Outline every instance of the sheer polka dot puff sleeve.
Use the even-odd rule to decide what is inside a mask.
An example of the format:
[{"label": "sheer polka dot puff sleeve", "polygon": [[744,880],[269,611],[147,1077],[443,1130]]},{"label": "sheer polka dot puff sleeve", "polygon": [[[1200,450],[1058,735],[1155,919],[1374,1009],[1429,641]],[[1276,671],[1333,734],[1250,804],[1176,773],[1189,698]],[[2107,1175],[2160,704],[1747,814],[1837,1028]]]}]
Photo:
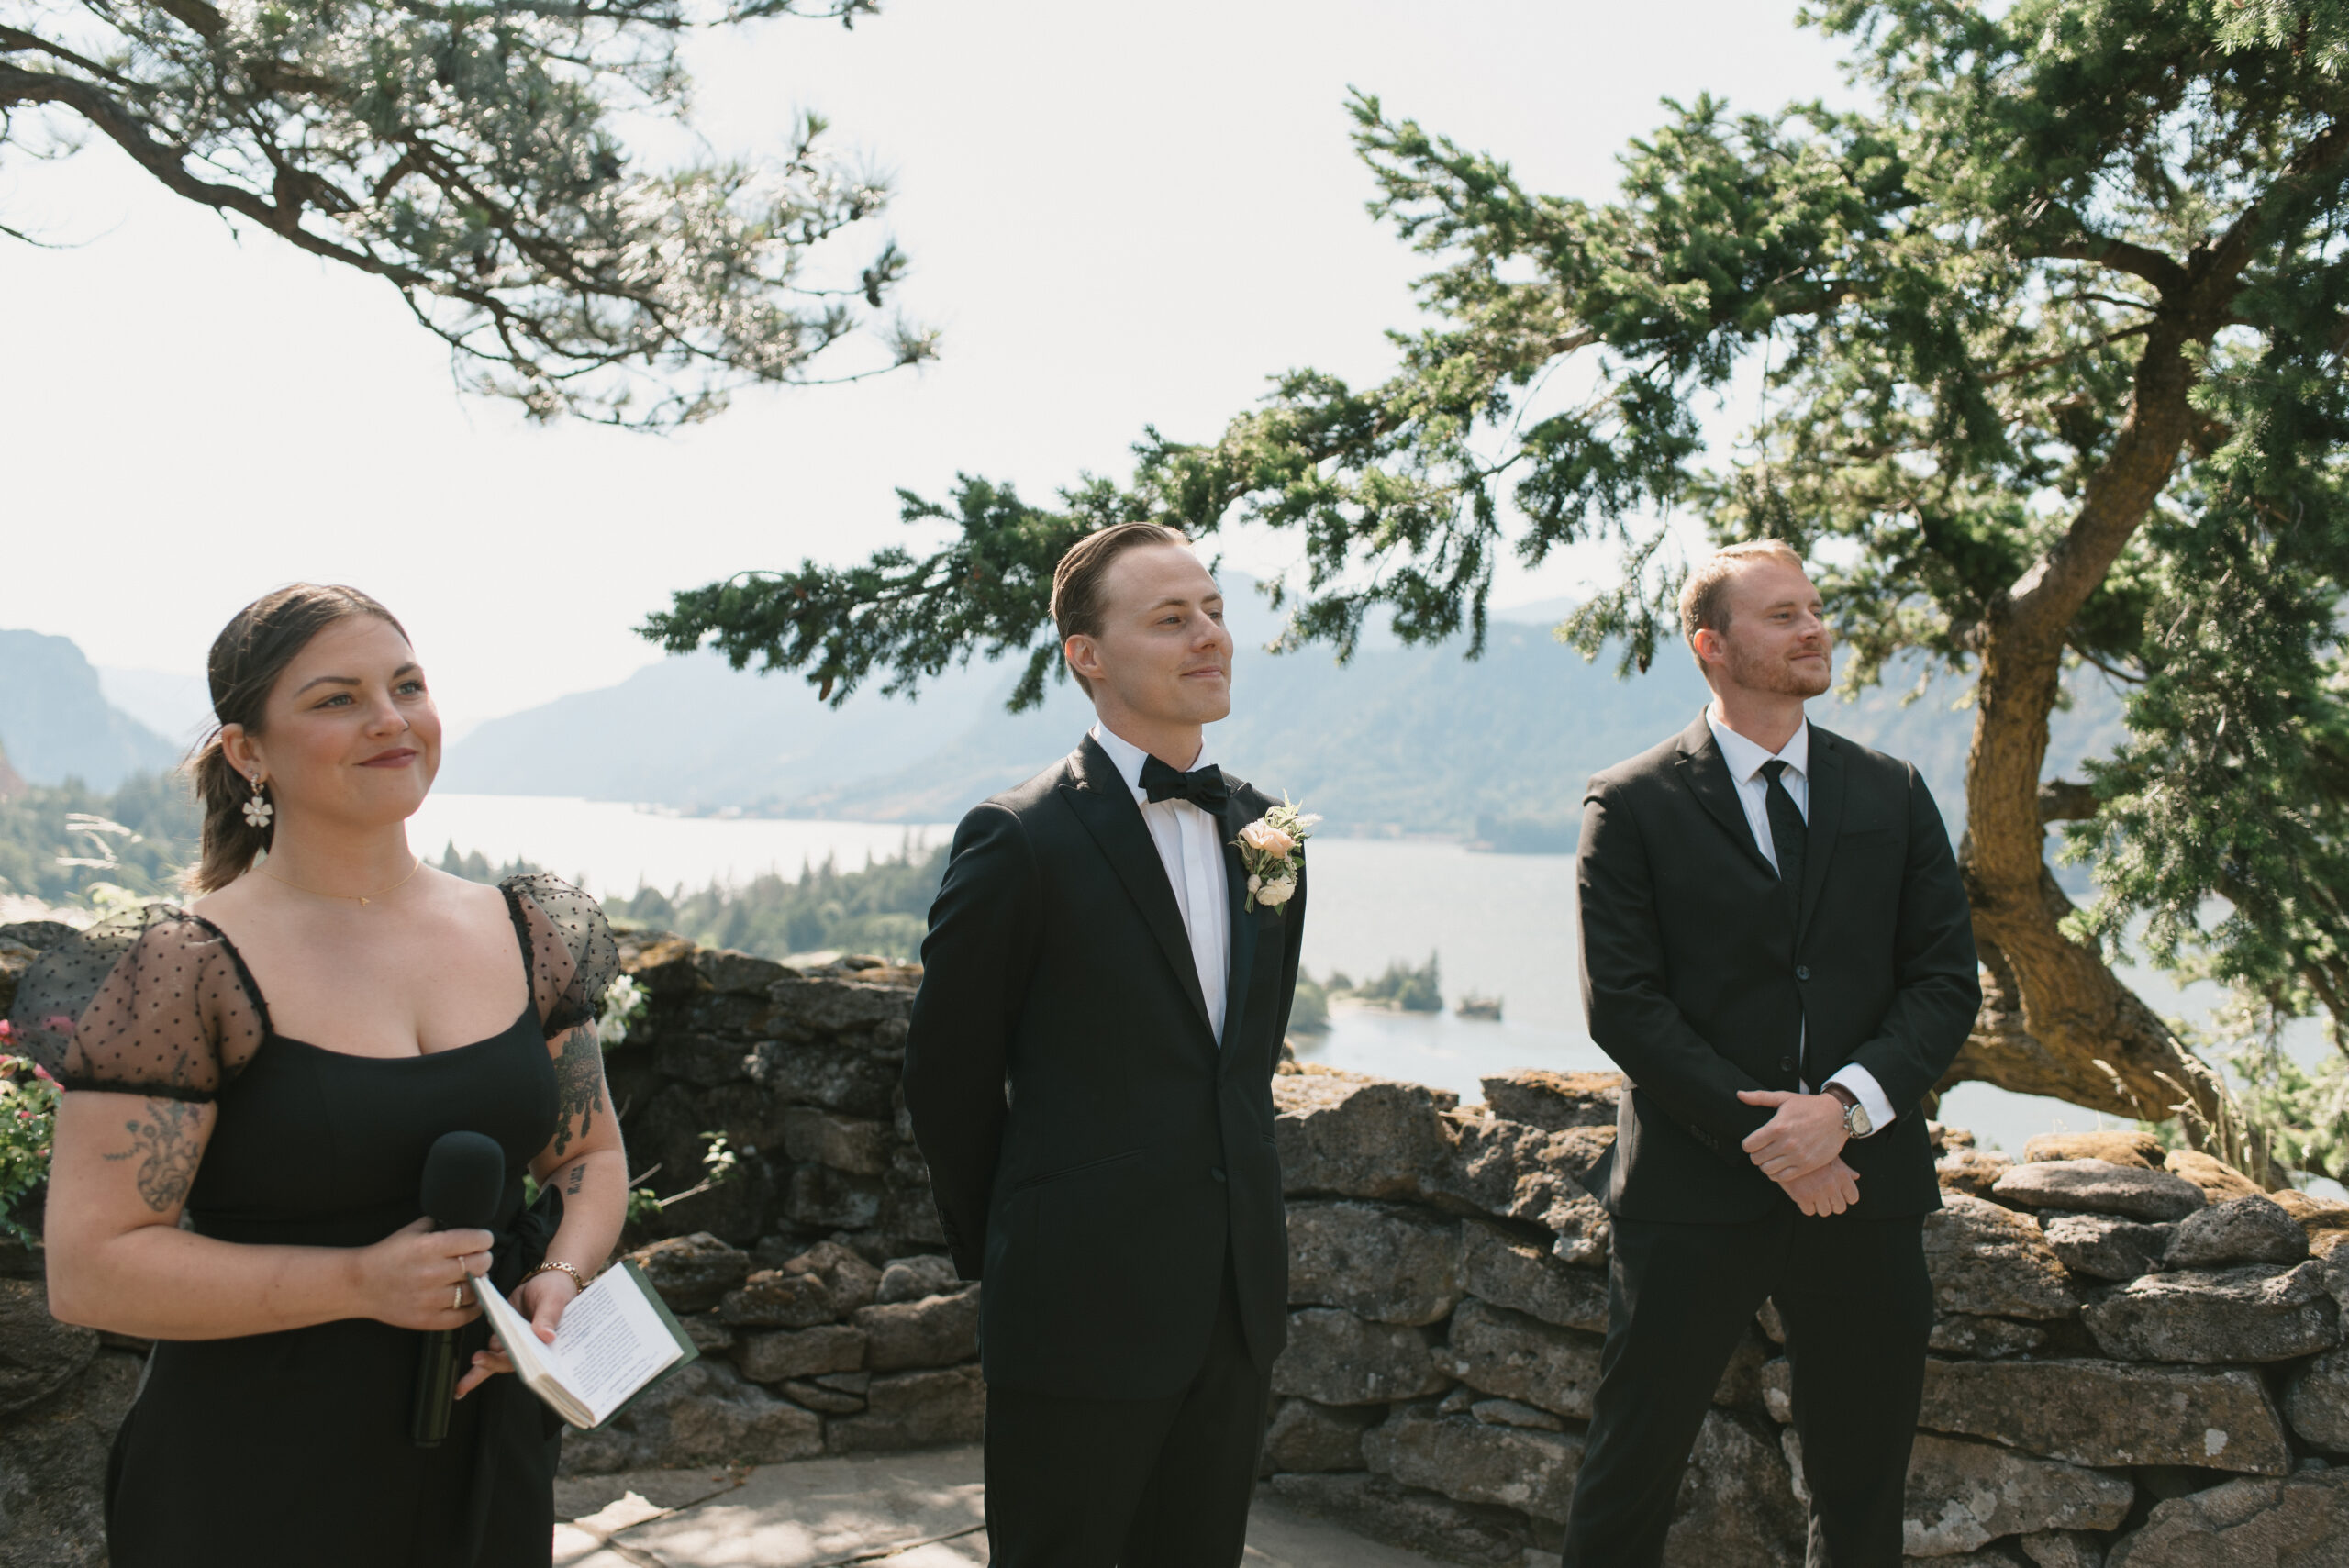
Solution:
[{"label": "sheer polka dot puff sleeve", "polygon": [[44,953],[20,982],[9,1022],[18,1047],[70,1090],[110,1091],[184,1101],[211,1101],[259,1048],[265,1029],[228,946],[209,925],[176,908],[158,905],[102,922]]},{"label": "sheer polka dot puff sleeve", "polygon": [[581,890],[549,874],[514,877],[502,885],[517,898],[529,940],[534,999],[549,1040],[598,1018],[605,992],[619,972],[619,957],[615,939],[598,903]]}]

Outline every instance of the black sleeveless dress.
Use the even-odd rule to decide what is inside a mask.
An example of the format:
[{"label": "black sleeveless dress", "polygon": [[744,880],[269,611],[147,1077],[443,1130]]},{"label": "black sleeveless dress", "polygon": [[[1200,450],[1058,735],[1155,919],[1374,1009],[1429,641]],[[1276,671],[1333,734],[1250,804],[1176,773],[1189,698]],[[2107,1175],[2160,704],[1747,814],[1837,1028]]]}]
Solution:
[{"label": "black sleeveless dress", "polygon": [[[618,960],[599,908],[579,890],[540,875],[503,884],[531,996],[512,1024],[491,1039],[416,1058],[358,1057],[275,1033],[261,990],[228,937],[202,917],[161,906],[101,924],[46,955],[21,984],[12,1026],[68,1091],[119,1094],[134,1147],[152,1150],[135,1124],[195,1101],[213,1104],[217,1118],[184,1207],[186,1226],[231,1242],[350,1247],[372,1243],[419,1217],[419,1174],[429,1145],[451,1129],[484,1132],[504,1147],[508,1175],[498,1210],[492,1279],[507,1292],[542,1258],[561,1211],[551,1190],[526,1209],[522,1176],[558,1129],[552,1041],[595,1016]],[[456,1405],[448,1440],[423,1450],[410,1440],[411,1403],[423,1335],[371,1319],[350,1319],[217,1341],[159,1341],[113,1452],[106,1492],[112,1568],[540,1568],[550,1561],[560,1421],[512,1376],[494,1377]],[[469,1358],[489,1337],[479,1318],[462,1334],[460,1355]]]}]

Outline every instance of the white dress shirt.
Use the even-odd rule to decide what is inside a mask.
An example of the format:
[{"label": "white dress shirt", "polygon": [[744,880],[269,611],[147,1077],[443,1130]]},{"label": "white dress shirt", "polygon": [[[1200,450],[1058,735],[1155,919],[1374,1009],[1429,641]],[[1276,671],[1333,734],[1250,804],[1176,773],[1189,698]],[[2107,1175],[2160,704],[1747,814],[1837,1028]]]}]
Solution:
[{"label": "white dress shirt", "polygon": [[[1219,821],[1186,799],[1150,802],[1139,781],[1149,754],[1097,722],[1091,732],[1133,793],[1170,883],[1188,937],[1212,1031],[1219,1044],[1226,1012],[1230,956],[1229,885]],[[1208,764],[1205,745],[1184,772],[1192,772]]]},{"label": "white dress shirt", "polygon": [[[1725,725],[1715,704],[1706,710],[1707,720],[1734,783],[1758,851],[1774,870],[1778,869],[1767,809],[1768,781],[1762,770],[1768,762],[1778,759],[1787,764],[1779,780],[1807,824],[1809,817],[1808,762],[1809,733],[1807,717],[1787,742],[1775,754]],[[1859,1101],[1877,1131],[1895,1119],[1888,1099],[1873,1074],[1859,1063],[1849,1063],[1832,1074],[1828,1082],[1844,1086]]]}]

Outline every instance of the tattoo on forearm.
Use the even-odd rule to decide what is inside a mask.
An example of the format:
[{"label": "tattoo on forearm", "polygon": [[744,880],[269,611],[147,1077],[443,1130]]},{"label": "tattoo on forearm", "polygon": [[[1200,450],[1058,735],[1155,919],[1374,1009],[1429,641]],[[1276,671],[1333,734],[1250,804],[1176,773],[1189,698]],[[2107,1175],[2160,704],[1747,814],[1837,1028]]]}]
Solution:
[{"label": "tattoo on forearm", "polygon": [[553,1149],[559,1158],[573,1139],[585,1137],[596,1113],[604,1107],[604,1084],[601,1046],[594,1025],[584,1025],[570,1032],[555,1062],[558,1123]]},{"label": "tattoo on forearm", "polygon": [[174,1100],[150,1099],[146,1102],[150,1121],[133,1120],[125,1124],[132,1138],[131,1149],[104,1156],[110,1162],[139,1159],[137,1180],[141,1195],[153,1212],[163,1213],[181,1204],[188,1194],[201,1156],[195,1141],[202,1113],[200,1106]]}]

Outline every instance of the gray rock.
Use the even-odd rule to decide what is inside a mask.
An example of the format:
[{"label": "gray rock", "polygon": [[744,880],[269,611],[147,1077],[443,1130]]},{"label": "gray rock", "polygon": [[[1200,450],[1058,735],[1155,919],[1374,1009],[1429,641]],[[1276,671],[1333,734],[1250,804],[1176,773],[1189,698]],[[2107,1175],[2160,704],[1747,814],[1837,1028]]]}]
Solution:
[{"label": "gray rock", "polygon": [[915,1300],[948,1293],[959,1288],[960,1280],[951,1258],[941,1254],[922,1254],[890,1260],[884,1267],[874,1300],[881,1305]]},{"label": "gray rock", "polygon": [[801,1329],[747,1333],[741,1336],[735,1361],[745,1378],[767,1385],[833,1373],[856,1371],[865,1363],[866,1336],[858,1329],[832,1323]]},{"label": "gray rock", "polygon": [[846,1317],[875,1300],[882,1271],[852,1248],[835,1241],[824,1241],[802,1251],[779,1265],[785,1273],[819,1276],[825,1283],[836,1316]]},{"label": "gray rock", "polygon": [[786,1221],[802,1230],[862,1230],[874,1226],[891,1196],[885,1181],[878,1177],[855,1174],[819,1163],[805,1162],[792,1166],[782,1211]]},{"label": "gray rock", "polygon": [[2112,1281],[2125,1281],[2159,1269],[2177,1228],[2168,1224],[2150,1224],[2107,1214],[2050,1214],[2042,1220],[2048,1245],[2066,1269],[2077,1273]]},{"label": "gray rock", "polygon": [[2104,1160],[2086,1159],[2033,1162],[2013,1167],[1993,1185],[1992,1194],[1999,1202],[2024,1207],[2113,1214],[2147,1222],[2176,1221],[2207,1206],[2202,1188],[2171,1173],[2117,1164]]},{"label": "gray rock", "polygon": [[2297,1473],[2282,1480],[2242,1479],[2155,1505],[2143,1528],[2116,1542],[2107,1561],[2108,1568],[2336,1568],[2349,1558],[2349,1469]]},{"label": "gray rock", "polygon": [[1273,1367],[1273,1391],[1330,1406],[1354,1406],[1406,1399],[1442,1392],[1451,1381],[1434,1362],[1426,1329],[1375,1324],[1341,1308],[1314,1307],[1291,1312],[1286,1347]]},{"label": "gray rock", "polygon": [[1468,1418],[1440,1416],[1425,1404],[1397,1407],[1386,1422],[1364,1435],[1362,1450],[1370,1471],[1403,1484],[1435,1491],[1462,1503],[1498,1505],[1561,1524],[1565,1519],[1585,1445],[1583,1436],[1486,1424]]},{"label": "gray rock", "polygon": [[1790,1473],[1774,1433],[1752,1419],[1717,1409],[1708,1412],[1683,1476],[1666,1540],[1664,1562],[1704,1568],[1782,1568],[1802,1562],[1808,1525],[1805,1511],[1793,1494]]},{"label": "gray rock", "polygon": [[875,1372],[952,1365],[977,1356],[981,1287],[975,1284],[952,1294],[913,1301],[865,1307],[855,1313],[852,1320],[868,1340],[867,1365]]},{"label": "gray rock", "polygon": [[2277,1203],[2261,1194],[2219,1201],[2179,1222],[2164,1262],[2168,1269],[2217,1268],[2247,1263],[2296,1264],[2309,1258],[2308,1238],[2299,1222]]},{"label": "gray rock", "polygon": [[567,1432],[562,1448],[562,1471],[571,1474],[606,1473],[630,1469],[731,1463],[763,1464],[815,1456],[825,1449],[822,1418],[744,1379],[727,1363],[704,1358],[652,1385],[598,1429]]},{"label": "gray rock", "polygon": [[26,1408],[62,1388],[87,1367],[99,1351],[99,1336],[94,1329],[61,1323],[48,1311],[46,1285],[43,1280],[0,1279],[0,1415]]},{"label": "gray rock", "polygon": [[664,1033],[656,1039],[653,1052],[654,1069],[663,1076],[683,1080],[706,1089],[750,1078],[752,1059],[740,1040],[710,1033]]},{"label": "gray rock", "polygon": [[2280,1474],[2289,1470],[2292,1456],[2281,1422],[2257,1373],[2248,1369],[2131,1364],[2088,1359],[1953,1362],[1927,1360],[1920,1426],[1931,1430],[1985,1439],[2032,1453],[2099,1468],[2146,1465],[2190,1465],[2240,1473]]},{"label": "gray rock", "polygon": [[1775,1350],[1756,1327],[1750,1327],[1731,1355],[1717,1384],[1711,1401],[1713,1405],[1732,1407],[1755,1407],[1763,1404],[1762,1369],[1772,1357]]},{"label": "gray rock", "polygon": [[1554,1325],[1597,1332],[1605,1330],[1608,1311],[1608,1282],[1604,1272],[1558,1262],[1549,1246],[1529,1241],[1491,1222],[1471,1218],[1462,1223],[1461,1284],[1466,1292],[1494,1305],[1521,1312]]},{"label": "gray rock", "polygon": [[[1920,1433],[1914,1441],[1904,1490],[1903,1553],[1911,1558],[1942,1558],[1976,1550],[2003,1537],[2053,1530],[2110,1530],[2123,1523],[2135,1498],[2131,1481],[2070,1463],[2024,1455],[1998,1446]],[[1798,1433],[1789,1427],[1782,1436],[1798,1496],[1809,1500]]]},{"label": "gray rock", "polygon": [[1987,1197],[2013,1166],[2013,1162],[2002,1152],[1979,1151],[1969,1147],[1953,1150],[1937,1160],[1935,1167],[1938,1182],[1944,1192],[1961,1192],[1977,1197]]},{"label": "gray rock", "polygon": [[782,1116],[783,1151],[794,1162],[813,1162],[853,1174],[878,1175],[887,1170],[894,1140],[891,1128],[885,1121],[841,1116],[809,1106],[789,1106]]},{"label": "gray rock", "polygon": [[1486,1105],[1497,1118],[1549,1131],[1586,1126],[1614,1127],[1618,1118],[1622,1082],[1621,1074],[1606,1073],[1559,1073],[1543,1069],[1521,1068],[1480,1079]]},{"label": "gray rock", "polygon": [[2329,1349],[2340,1341],[2339,1307],[2325,1286],[2322,1265],[2310,1261],[2289,1270],[2274,1265],[2251,1265],[2216,1272],[2187,1271],[2145,1275],[2115,1289],[2085,1309],[2085,1321],[2100,1350],[2121,1360],[2198,1362],[2264,1362],[2287,1360]]},{"label": "gray rock", "polygon": [[867,1405],[863,1392],[849,1392],[812,1379],[791,1379],[779,1384],[778,1391],[795,1403],[826,1415],[849,1415],[863,1411]]},{"label": "gray rock", "polygon": [[1341,1307],[1380,1323],[1426,1325],[1445,1318],[1461,1299],[1459,1221],[1421,1209],[1358,1201],[1294,1203],[1287,1208],[1288,1303]]},{"label": "gray rock", "polygon": [[2349,1452],[2349,1349],[2337,1349],[2318,1356],[2293,1374],[2284,1403],[2285,1414],[2293,1430],[2310,1446],[2336,1453]]},{"label": "gray rock", "polygon": [[2032,1217],[1961,1193],[1944,1195],[1944,1207],[1924,1217],[1923,1246],[1936,1307],[1940,1313],[2005,1317],[2043,1320],[2066,1318],[2077,1311],[2077,1301],[2063,1268]]},{"label": "gray rock", "polygon": [[1275,1494],[1305,1511],[1336,1520],[1359,1534],[1474,1568],[1519,1568],[1530,1535],[1522,1514],[1497,1506],[1461,1503],[1432,1491],[1407,1486],[1388,1477],[1363,1474],[1275,1474],[1269,1483]]},{"label": "gray rock", "polygon": [[1381,1420],[1384,1407],[1327,1407],[1301,1398],[1280,1399],[1267,1430],[1262,1462],[1263,1473],[1347,1472],[1364,1470],[1363,1434]]},{"label": "gray rock", "polygon": [[886,1451],[977,1441],[984,1432],[985,1385],[976,1364],[874,1376],[865,1391],[867,1408],[863,1414],[834,1418],[827,1426],[827,1445],[832,1452]]},{"label": "gray rock", "polygon": [[784,977],[770,986],[767,995],[779,1010],[803,1028],[816,1033],[834,1034],[891,1022],[901,1023],[909,1018],[915,991],[911,984],[871,984],[826,975],[820,978]]},{"label": "gray rock", "polygon": [[898,1064],[857,1047],[841,1043],[798,1044],[779,1040],[762,1040],[751,1049],[747,1065],[751,1080],[786,1103],[813,1105],[858,1118],[885,1120],[894,1114],[893,1097],[900,1073]]},{"label": "gray rock", "polygon": [[774,1270],[753,1272],[740,1289],[727,1293],[719,1309],[724,1321],[738,1328],[808,1328],[836,1320],[829,1286],[820,1276]]},{"label": "gray rock", "polygon": [[1419,1085],[1326,1070],[1276,1075],[1271,1086],[1277,1113],[1274,1129],[1286,1193],[1293,1195],[1323,1195],[1365,1198],[1409,1198],[1424,1196],[1420,1173],[1435,1170],[1450,1151],[1441,1114],[1456,1103],[1456,1096]]},{"label": "gray rock", "polygon": [[2237,1169],[2206,1152],[2187,1149],[2168,1150],[2161,1167],[2193,1183],[2202,1189],[2212,1206],[2243,1196],[2262,1195],[2262,1188]]},{"label": "gray rock", "polygon": [[696,1350],[703,1354],[723,1353],[732,1349],[738,1339],[737,1332],[716,1313],[679,1317],[679,1323]]},{"label": "gray rock", "polygon": [[704,1231],[656,1241],[627,1255],[641,1268],[648,1281],[673,1312],[682,1314],[700,1313],[718,1305],[728,1293],[742,1285],[751,1269],[751,1255]]},{"label": "gray rock", "polygon": [[1586,1193],[1553,1204],[1540,1218],[1540,1221],[1556,1233],[1552,1255],[1571,1266],[1605,1267],[1611,1251],[1611,1219],[1597,1200]]},{"label": "gray rock", "polygon": [[1466,1412],[1476,1420],[1490,1425],[1545,1431],[1565,1431],[1564,1420],[1553,1414],[1517,1401],[1502,1398],[1471,1399]]},{"label": "gray rock", "polygon": [[0,1562],[29,1568],[101,1568],[106,1560],[103,1494],[108,1457],[116,1433],[130,1407],[141,1373],[141,1358],[125,1351],[100,1349],[76,1375],[41,1400],[0,1420]]},{"label": "gray rock", "polygon": [[2105,1552],[2099,1537],[2077,1531],[2052,1531],[2026,1535],[2016,1544],[2034,1568],[2105,1568]]},{"label": "gray rock", "polygon": [[1930,1349],[1945,1354],[1988,1359],[2022,1354],[2042,1347],[2049,1338],[2045,1327],[2002,1318],[1956,1315],[1937,1318],[1930,1333]]},{"label": "gray rock", "polygon": [[1464,1301],[1453,1318],[1449,1344],[1435,1351],[1437,1366],[1483,1394],[1513,1399],[1577,1419],[1588,1419],[1598,1382],[1601,1340],[1558,1327],[1471,1298]]},{"label": "gray rock", "polygon": [[796,973],[774,961],[732,950],[703,950],[697,951],[693,957],[693,968],[712,992],[723,995],[766,997],[771,987],[778,981],[795,976]]},{"label": "gray rock", "polygon": [[2133,1130],[2103,1129],[2080,1132],[2059,1132],[2038,1135],[2026,1140],[2022,1157],[2029,1162],[2065,1162],[2091,1159],[2143,1169],[2164,1169],[2166,1152],[2159,1139],[2149,1133]]}]

